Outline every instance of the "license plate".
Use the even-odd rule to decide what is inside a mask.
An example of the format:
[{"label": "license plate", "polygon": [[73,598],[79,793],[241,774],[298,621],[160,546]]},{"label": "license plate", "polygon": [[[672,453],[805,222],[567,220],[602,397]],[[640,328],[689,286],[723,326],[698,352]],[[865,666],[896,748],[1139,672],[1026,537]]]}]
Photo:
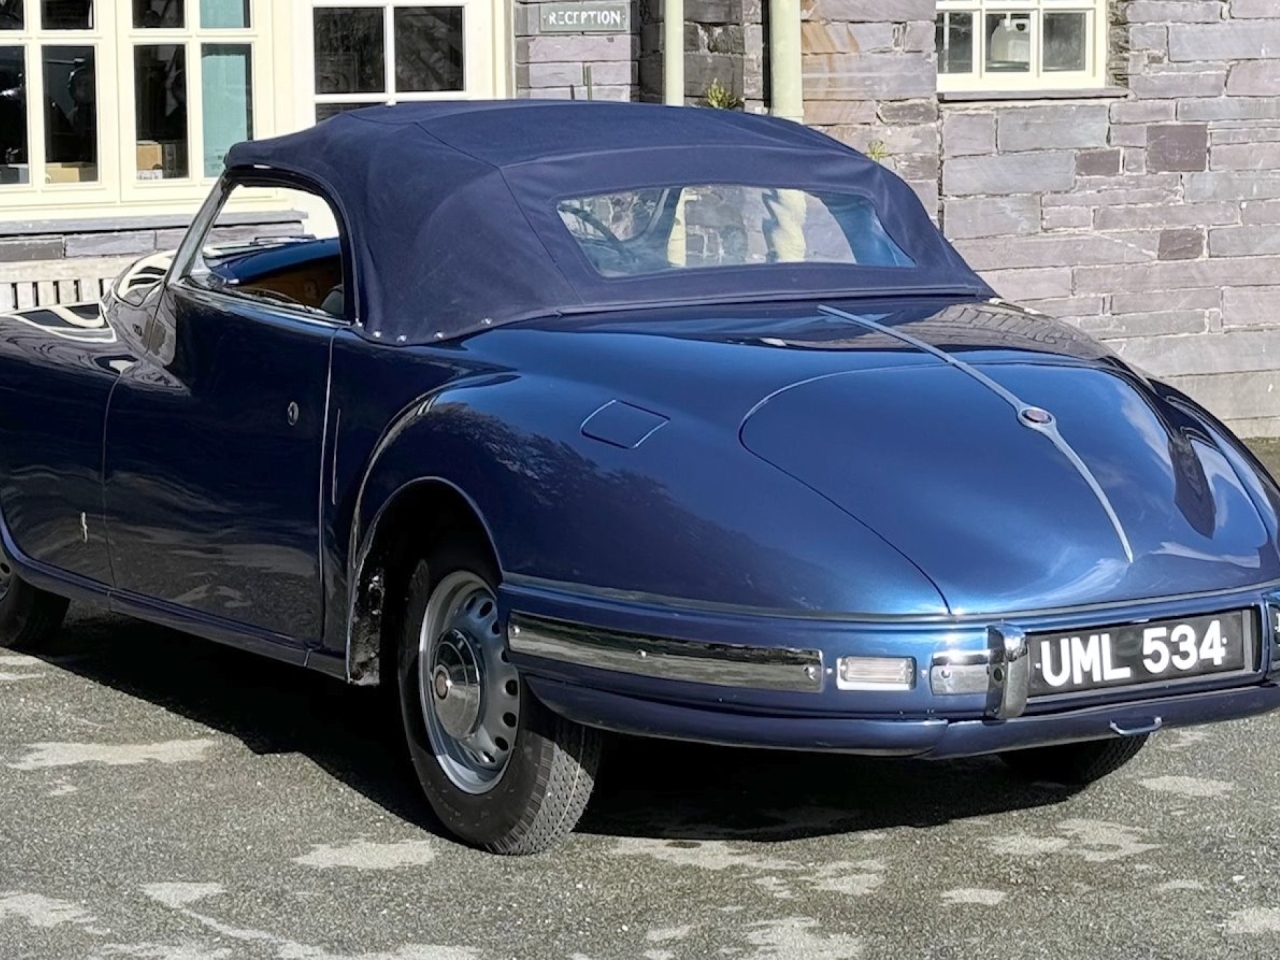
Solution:
[{"label": "license plate", "polygon": [[1043,697],[1109,688],[1168,682],[1223,673],[1242,672],[1252,668],[1254,645],[1253,612],[1232,611],[1172,620],[1159,620],[1066,632],[1029,634],[1028,644],[1033,666],[1029,695]]}]

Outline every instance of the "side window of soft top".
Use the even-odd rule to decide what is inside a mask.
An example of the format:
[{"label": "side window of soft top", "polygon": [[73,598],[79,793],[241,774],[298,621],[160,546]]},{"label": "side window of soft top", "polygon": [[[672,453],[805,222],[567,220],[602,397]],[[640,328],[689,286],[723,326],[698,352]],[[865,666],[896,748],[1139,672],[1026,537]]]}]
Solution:
[{"label": "side window of soft top", "polygon": [[300,312],[333,320],[349,318],[339,222],[325,198],[297,187],[248,184],[233,184],[188,265],[183,278],[194,285],[235,297],[296,309]]}]

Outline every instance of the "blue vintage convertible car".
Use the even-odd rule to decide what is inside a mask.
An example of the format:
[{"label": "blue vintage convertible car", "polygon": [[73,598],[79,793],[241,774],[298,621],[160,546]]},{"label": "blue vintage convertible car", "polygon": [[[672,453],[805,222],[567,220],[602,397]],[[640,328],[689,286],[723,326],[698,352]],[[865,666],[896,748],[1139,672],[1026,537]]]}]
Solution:
[{"label": "blue vintage convertible car", "polygon": [[[1121,766],[1159,728],[1253,715],[1280,706],[1276,621],[1280,611],[1280,489],[1238,440],[1188,397],[1136,370],[1073,328],[999,300],[941,236],[909,188],[879,165],[813,131],[768,117],[656,106],[525,102],[409,105],[343,114],[299,134],[240,145],[178,252],[128,270],[100,305],[28,311],[0,319],[0,498],[4,556],[0,627],[5,645],[35,647],[56,630],[70,597],[106,598],[113,609],[398,694],[405,736],[425,795],[445,826],[467,841],[504,854],[540,851],[571,830],[588,800],[605,730],[721,744],[938,758],[994,752],[1031,775],[1085,783]],[[210,242],[223,202],[243,187],[303,191],[332,213],[337,234]]]}]

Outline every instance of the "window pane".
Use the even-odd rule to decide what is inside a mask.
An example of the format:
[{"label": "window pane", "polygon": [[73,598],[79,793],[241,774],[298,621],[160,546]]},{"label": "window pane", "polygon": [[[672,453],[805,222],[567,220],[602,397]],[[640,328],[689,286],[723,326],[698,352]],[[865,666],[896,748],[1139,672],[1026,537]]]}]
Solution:
[{"label": "window pane", "polygon": [[278,211],[261,215],[261,222],[245,224],[243,215],[231,215],[225,206],[201,244],[201,251],[187,275],[192,282],[233,296],[262,301],[272,306],[332,319],[346,317],[346,298],[338,221],[326,202],[316,194],[288,187],[236,187],[232,190],[227,206]]},{"label": "window pane", "polygon": [[23,29],[24,23],[23,0],[0,0],[0,30],[14,30]]},{"label": "window pane", "polygon": [[969,13],[946,12],[938,14],[936,21],[935,41],[938,53],[938,73],[973,73],[973,14]]},{"label": "window pane", "polygon": [[96,85],[94,71],[94,49],[89,46],[45,46],[42,50],[46,106],[45,125],[46,181],[52,183],[94,181],[98,180],[96,125]]},{"label": "window pane", "polygon": [[184,26],[185,20],[184,0],[133,0],[133,24],[135,28],[180,28]]},{"label": "window pane", "polygon": [[383,105],[372,103],[321,103],[316,105],[316,121],[319,122],[341,113],[364,108]]},{"label": "window pane", "polygon": [[221,173],[227,151],[233,144],[252,138],[252,79],[251,48],[247,45],[227,45],[211,44],[202,46],[204,159],[203,170],[205,176],[212,177]]},{"label": "window pane", "polygon": [[322,8],[314,11],[315,91],[320,94],[376,93],[385,91],[385,67],[383,13],[381,9],[357,8]]},{"label": "window pane", "polygon": [[24,91],[25,85],[24,51],[21,46],[0,47],[0,185],[29,182],[28,159],[28,130],[26,106]]},{"label": "window pane", "polygon": [[1082,71],[1086,69],[1087,15],[1083,12],[1069,13],[1045,13],[1043,19],[1044,31],[1043,38],[1043,62],[1045,71]]},{"label": "window pane", "polygon": [[185,47],[181,45],[140,45],[135,48],[135,81],[137,128],[136,154],[138,179],[159,179],[182,178],[188,175],[188,146],[185,69]]},{"label": "window pane", "polygon": [[249,8],[251,0],[200,0],[200,25],[205,28],[247,28],[251,26]]},{"label": "window pane", "polygon": [[986,37],[987,41],[986,70],[990,72],[1030,72],[1030,14],[987,14],[986,19]]},{"label": "window pane", "polygon": [[401,7],[394,10],[396,90],[406,92],[443,91],[460,91],[464,89],[463,48],[463,7]]},{"label": "window pane", "polygon": [[[699,184],[622,191],[563,200],[556,206],[562,222],[596,271],[606,277],[635,276],[689,268],[761,266],[787,262],[860,264],[869,266],[908,267],[914,264],[886,232],[872,203],[863,196],[825,192],[818,194],[796,189],[725,184]],[[672,229],[677,210],[682,202],[685,228],[682,238]]]},{"label": "window pane", "polygon": [[93,19],[92,0],[42,0],[42,26],[47,29],[89,29],[94,26]]}]

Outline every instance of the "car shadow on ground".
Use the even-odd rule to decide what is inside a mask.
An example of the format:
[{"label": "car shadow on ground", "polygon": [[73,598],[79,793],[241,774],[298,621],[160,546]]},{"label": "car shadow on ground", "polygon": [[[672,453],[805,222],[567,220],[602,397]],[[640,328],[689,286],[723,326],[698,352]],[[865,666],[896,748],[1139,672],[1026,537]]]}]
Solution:
[{"label": "car shadow on ground", "polygon": [[[679,840],[732,839],[767,842],[907,826],[922,827],[1062,802],[1072,794],[1069,789],[1021,781],[992,758],[927,763],[903,760],[725,748],[617,737],[611,738],[593,800],[578,830],[587,834]],[[298,753],[400,819],[443,835],[418,791],[393,710],[378,691],[348,687],[326,677],[149,624],[80,610],[41,657],[53,665],[236,738],[257,754]]]},{"label": "car shadow on ground", "polygon": [[906,827],[920,828],[1060,803],[1077,791],[1072,788],[1021,780],[992,757],[930,762],[904,759],[712,747],[619,737],[609,754],[599,790],[578,830],[595,834],[685,840],[725,840],[778,841]]}]

